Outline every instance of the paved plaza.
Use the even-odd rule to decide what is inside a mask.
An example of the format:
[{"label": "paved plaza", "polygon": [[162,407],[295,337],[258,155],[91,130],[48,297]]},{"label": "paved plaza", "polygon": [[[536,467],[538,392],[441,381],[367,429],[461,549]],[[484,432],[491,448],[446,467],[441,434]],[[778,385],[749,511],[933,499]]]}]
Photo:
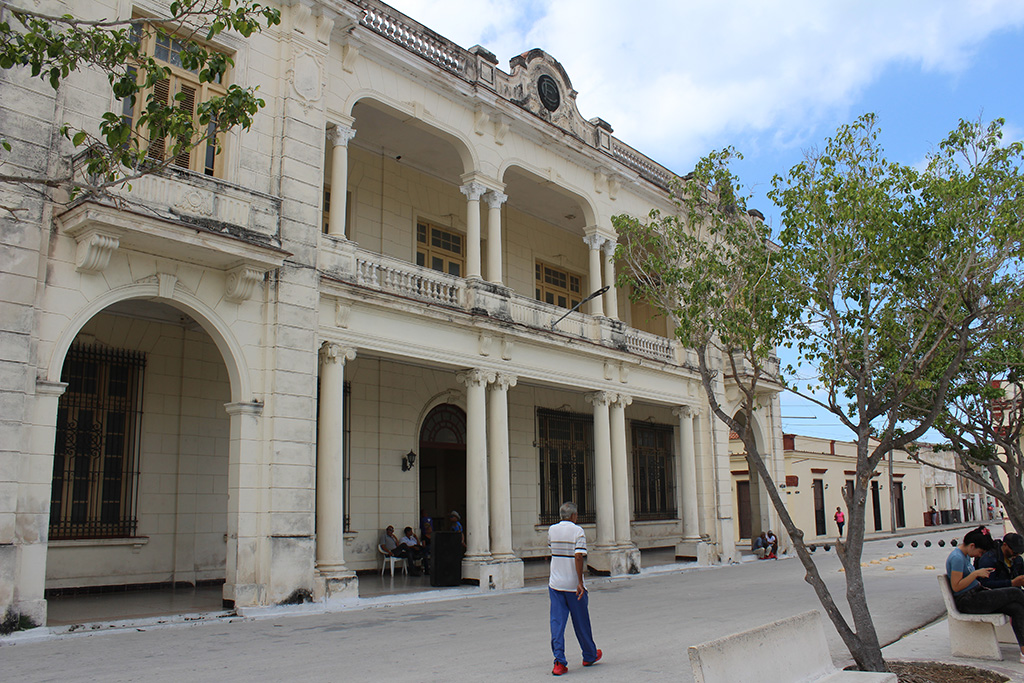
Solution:
[{"label": "paved plaza", "polygon": [[[486,596],[447,598],[443,591],[366,599],[361,607],[327,614],[286,615],[269,613],[259,618],[235,618],[160,626],[142,621],[133,628],[41,638],[25,635],[0,641],[0,666],[5,681],[282,681],[513,681],[550,680],[551,657],[547,621],[548,601],[544,585]],[[726,567],[681,569],[657,568],[629,578],[589,580],[595,637],[606,656],[599,666],[582,669],[571,627],[566,634],[571,677],[597,681],[650,680],[692,681],[686,646],[819,607],[798,560],[754,561]],[[964,533],[961,529],[904,537],[907,547],[898,550],[895,538],[868,542],[863,560],[884,559],[864,569],[871,607],[882,642],[888,644],[923,626],[929,627],[887,648],[887,657],[971,662],[950,657],[942,604],[935,577],[941,573],[949,548],[936,545]],[[818,550],[819,564],[842,607],[843,579],[835,553]],[[825,618],[830,651],[837,665],[849,664],[849,655]],[[1024,668],[1014,657],[994,666],[1024,681]],[[917,549],[908,547],[913,538],[922,543]],[[909,557],[888,558],[909,551]]]}]

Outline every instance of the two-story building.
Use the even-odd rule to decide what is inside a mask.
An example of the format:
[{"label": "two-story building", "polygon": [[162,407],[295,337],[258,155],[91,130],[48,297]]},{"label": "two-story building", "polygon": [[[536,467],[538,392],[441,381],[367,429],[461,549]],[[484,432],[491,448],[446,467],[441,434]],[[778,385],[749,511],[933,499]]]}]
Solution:
[{"label": "two-story building", "polygon": [[[564,500],[577,501],[588,537],[592,570],[616,574],[639,571],[647,550],[671,549],[673,556],[725,563],[737,555],[727,431],[709,414],[692,353],[670,338],[667,324],[616,286],[612,216],[674,210],[667,189],[671,172],[614,136],[611,124],[579,114],[570,77],[555,59],[538,49],[513,58],[506,72],[484,47],[461,48],[377,0],[298,0],[282,6],[282,24],[246,39],[226,33],[211,46],[233,55],[229,82],[257,86],[266,103],[249,132],[227,134],[221,149],[200,149],[108,198],[78,198],[4,185],[4,204],[18,211],[0,213],[2,328],[0,332],[0,610],[45,624],[47,589],[223,581],[223,600],[242,609],[298,600],[345,600],[357,594],[357,572],[381,566],[377,545],[385,525],[416,527],[422,511],[440,521],[457,509],[466,528],[463,581],[501,588],[523,585],[524,560],[546,556],[546,530]],[[15,151],[7,164],[35,174],[60,167],[72,153],[59,125],[95,126],[99,113],[119,108],[103,72],[74,73],[57,91],[22,70],[0,72],[0,122]],[[49,0],[39,6],[90,18],[166,15],[161,0]],[[783,473],[778,401],[773,399],[757,414],[759,435],[779,475]],[[193,75],[175,66],[175,41],[151,36],[151,52],[171,66],[170,93],[198,92]],[[728,382],[719,376],[720,400],[729,406]]]}]

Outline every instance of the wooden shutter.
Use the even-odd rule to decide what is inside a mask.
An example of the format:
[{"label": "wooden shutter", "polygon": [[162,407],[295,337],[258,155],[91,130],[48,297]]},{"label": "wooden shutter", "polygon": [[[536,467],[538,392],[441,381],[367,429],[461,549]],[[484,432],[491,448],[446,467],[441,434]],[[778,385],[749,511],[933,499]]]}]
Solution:
[{"label": "wooden shutter", "polygon": [[[150,139],[147,156],[158,161],[163,161],[166,153],[166,141],[163,137],[156,139]],[[153,90],[153,99],[165,104],[169,101],[170,91],[170,79],[162,79],[155,84]]]},{"label": "wooden shutter", "polygon": [[[189,114],[190,116],[194,116],[196,103],[196,89],[188,85],[182,84],[180,91],[180,98],[178,101],[178,109]],[[175,157],[174,164],[182,168],[191,169],[191,162],[192,150],[189,146],[192,141],[186,137],[181,137],[178,142],[186,147]]]}]

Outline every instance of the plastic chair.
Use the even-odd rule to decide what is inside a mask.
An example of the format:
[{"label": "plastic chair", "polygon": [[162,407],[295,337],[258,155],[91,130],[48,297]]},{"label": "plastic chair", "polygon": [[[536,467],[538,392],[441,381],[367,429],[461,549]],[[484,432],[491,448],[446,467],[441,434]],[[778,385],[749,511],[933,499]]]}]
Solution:
[{"label": "plastic chair", "polygon": [[394,577],[396,563],[400,563],[404,573],[408,575],[408,568],[406,558],[402,557],[397,557],[393,555],[388,555],[382,544],[378,544],[378,551],[383,555],[383,560],[381,570],[381,576],[383,576],[385,568],[390,564],[390,572],[392,577]]}]

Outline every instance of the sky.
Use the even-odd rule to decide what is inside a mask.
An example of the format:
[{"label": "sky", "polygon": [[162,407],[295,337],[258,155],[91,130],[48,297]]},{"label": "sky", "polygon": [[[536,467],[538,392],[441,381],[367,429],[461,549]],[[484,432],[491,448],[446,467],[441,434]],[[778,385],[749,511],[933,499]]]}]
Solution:
[{"label": "sky", "polygon": [[[706,153],[730,145],[745,156],[732,168],[752,195],[749,207],[760,209],[777,232],[780,213],[766,197],[773,176],[787,171],[840,126],[867,112],[877,113],[883,147],[892,161],[920,166],[960,119],[1004,118],[1006,139],[1024,139],[1024,3],[1020,0],[702,0],[633,0],[389,0],[390,5],[465,48],[480,44],[498,56],[500,68],[509,72],[509,58],[540,47],[563,65],[577,93],[577,105],[584,119],[599,117],[611,124],[617,137],[678,174],[685,174]],[[781,397],[784,432],[844,440],[853,438],[835,417],[788,393]]]}]

